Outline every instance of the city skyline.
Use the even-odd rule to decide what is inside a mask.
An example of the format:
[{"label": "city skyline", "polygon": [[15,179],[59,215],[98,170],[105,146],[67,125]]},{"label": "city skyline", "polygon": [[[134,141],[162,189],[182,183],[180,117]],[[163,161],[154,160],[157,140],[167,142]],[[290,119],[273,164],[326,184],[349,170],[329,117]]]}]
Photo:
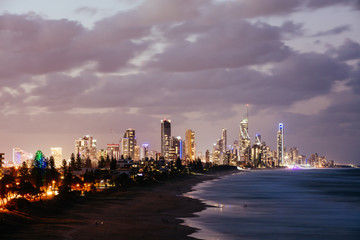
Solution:
[{"label": "city skyline", "polygon": [[[173,127],[170,135],[185,138],[185,130],[192,129],[196,134],[196,151],[205,153],[220,136],[221,128],[226,129],[228,145],[239,138],[239,124],[245,118],[249,121],[248,132],[252,144],[257,133],[272,149],[276,149],[277,124],[283,122],[286,128],[284,145],[287,149],[297,146],[303,154],[319,153],[339,163],[360,164],[357,150],[360,133],[359,110],[360,48],[359,3],[355,0],[333,1],[308,0],[304,1],[290,0],[246,1],[214,0],[168,1],[164,0],[130,1],[109,0],[100,3],[95,1],[62,1],[61,6],[42,0],[18,1],[0,0],[0,125],[0,152],[8,159],[12,157],[12,149],[17,147],[33,154],[39,149],[49,156],[51,147],[61,147],[65,159],[74,151],[74,140],[87,135],[93,136],[99,143],[99,148],[106,149],[107,144],[118,143],[128,128],[136,129],[138,145],[149,143],[150,149],[161,150],[159,119],[171,119]],[[245,116],[246,104],[249,104],[249,119]]]}]

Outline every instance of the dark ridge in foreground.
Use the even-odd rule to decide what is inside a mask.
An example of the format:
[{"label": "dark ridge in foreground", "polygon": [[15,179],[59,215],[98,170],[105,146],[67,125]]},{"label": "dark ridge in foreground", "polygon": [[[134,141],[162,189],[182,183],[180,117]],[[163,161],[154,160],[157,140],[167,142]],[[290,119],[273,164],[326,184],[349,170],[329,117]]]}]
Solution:
[{"label": "dark ridge in foreground", "polygon": [[196,231],[196,229],[181,225],[183,221],[178,218],[193,217],[195,212],[203,211],[206,207],[200,200],[183,197],[183,193],[191,191],[192,187],[197,183],[235,172],[236,168],[221,167],[213,169],[209,174],[187,175],[177,177],[153,184],[136,185],[127,190],[109,189],[101,192],[90,194],[84,197],[72,192],[52,200],[28,203],[24,203],[20,210],[0,213],[0,223],[1,238],[8,239],[101,239],[105,238],[119,239],[195,239],[187,236]]}]

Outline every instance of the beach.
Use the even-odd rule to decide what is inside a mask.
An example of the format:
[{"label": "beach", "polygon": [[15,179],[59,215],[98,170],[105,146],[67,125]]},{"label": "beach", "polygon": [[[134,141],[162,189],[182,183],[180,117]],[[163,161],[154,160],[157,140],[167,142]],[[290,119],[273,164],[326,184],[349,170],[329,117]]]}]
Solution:
[{"label": "beach", "polygon": [[[64,210],[53,215],[52,211],[47,212],[45,207],[39,213],[29,215],[12,213],[3,213],[2,218],[5,223],[8,219],[12,219],[13,229],[5,235],[7,239],[105,239],[195,239],[187,236],[197,230],[187,226],[180,225],[184,222],[178,218],[193,217],[195,212],[199,212],[205,209],[206,205],[199,200],[182,196],[182,194],[191,191],[192,187],[198,183],[215,178],[231,172],[223,172],[219,174],[214,174],[183,176],[172,179],[165,182],[147,186],[138,186],[128,189],[128,191],[118,191],[98,193],[88,199],[75,204],[68,209],[63,205]],[[16,215],[16,221],[11,218],[11,214]]]}]

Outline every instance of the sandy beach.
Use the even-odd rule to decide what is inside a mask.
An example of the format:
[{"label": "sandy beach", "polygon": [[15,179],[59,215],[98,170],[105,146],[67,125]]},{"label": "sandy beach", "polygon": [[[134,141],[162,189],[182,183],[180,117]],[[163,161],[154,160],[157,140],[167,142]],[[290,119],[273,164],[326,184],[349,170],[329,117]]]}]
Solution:
[{"label": "sandy beach", "polygon": [[[96,194],[90,198],[76,204],[70,208],[55,214],[44,211],[35,214],[16,216],[20,219],[15,220],[21,225],[8,234],[4,236],[8,239],[119,239],[195,239],[187,236],[197,230],[190,227],[181,225],[182,221],[178,218],[190,217],[194,216],[193,213],[203,210],[206,206],[201,201],[182,196],[183,193],[189,192],[194,185],[200,182],[218,177],[219,174],[206,174],[208,175],[185,176],[170,180],[166,182],[148,186],[138,187],[134,187],[125,192],[120,191]],[[8,222],[9,216],[1,219]],[[231,172],[224,172],[220,174],[223,175]],[[11,215],[15,213],[7,213]]]}]

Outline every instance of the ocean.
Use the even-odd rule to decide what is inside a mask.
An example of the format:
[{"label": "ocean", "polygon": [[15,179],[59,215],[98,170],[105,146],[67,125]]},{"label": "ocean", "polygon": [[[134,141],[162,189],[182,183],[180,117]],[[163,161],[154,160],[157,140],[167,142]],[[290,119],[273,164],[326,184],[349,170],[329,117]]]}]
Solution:
[{"label": "ocean", "polygon": [[285,239],[289,240],[308,239],[327,239],[356,240],[360,239],[360,169],[348,169],[302,169],[292,170],[288,169],[274,170],[264,170],[245,172],[241,172],[201,183],[194,187],[194,191],[187,193],[186,196],[199,199],[211,206],[200,213],[196,213],[197,217],[184,219],[186,225],[200,229],[190,236],[200,239],[213,240],[252,239]]}]

